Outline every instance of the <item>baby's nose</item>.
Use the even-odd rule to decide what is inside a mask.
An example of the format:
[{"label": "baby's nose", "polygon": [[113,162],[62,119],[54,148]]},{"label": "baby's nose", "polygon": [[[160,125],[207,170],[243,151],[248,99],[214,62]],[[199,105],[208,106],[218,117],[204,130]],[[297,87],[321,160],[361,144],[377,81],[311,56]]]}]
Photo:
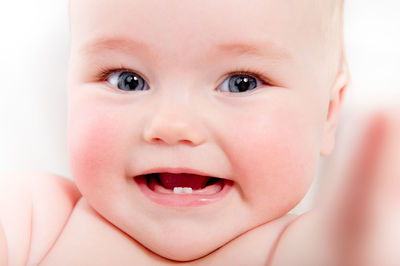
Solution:
[{"label": "baby's nose", "polygon": [[193,110],[190,110],[190,106],[185,108],[182,105],[181,108],[173,107],[164,107],[158,108],[153,114],[150,120],[147,122],[143,132],[143,136],[146,141],[150,143],[162,143],[170,145],[185,144],[192,146],[197,146],[205,142],[206,138],[205,130],[201,125],[201,121],[193,114]]}]

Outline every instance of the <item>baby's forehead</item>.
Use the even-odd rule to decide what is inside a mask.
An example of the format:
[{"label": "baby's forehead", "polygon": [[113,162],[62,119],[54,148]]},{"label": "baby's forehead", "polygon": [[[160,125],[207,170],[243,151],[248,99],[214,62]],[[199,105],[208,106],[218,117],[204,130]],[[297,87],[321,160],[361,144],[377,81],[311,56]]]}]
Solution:
[{"label": "baby's forehead", "polygon": [[[191,51],[204,50],[213,44],[241,52],[267,53],[276,58],[284,56],[288,57],[321,58],[327,54],[325,42],[327,24],[324,19],[331,11],[330,5],[321,4],[335,0],[322,1],[318,0],[256,0],[249,1],[243,0],[191,0],[187,1],[171,0],[160,1],[153,0],[70,0],[71,36],[72,48],[93,47],[99,47],[98,43],[110,39],[124,42],[133,40],[137,44],[144,46],[151,47],[150,52],[173,53],[180,55],[184,52],[188,56]],[[114,46],[122,46],[114,41]]]},{"label": "baby's forehead", "polygon": [[[70,0],[71,28],[80,28],[84,30],[86,26],[92,24],[92,30],[97,31],[108,28],[107,23],[114,30],[118,30],[115,26],[120,26],[121,30],[136,32],[142,28],[163,29],[169,32],[184,31],[189,28],[193,30],[203,28],[211,32],[214,29],[233,29],[238,36],[245,31],[250,31],[253,29],[244,26],[251,26],[257,29],[262,28],[268,33],[287,31],[304,31],[305,28],[310,27],[315,31],[322,26],[323,18],[327,17],[326,10],[330,10],[331,5],[321,4],[337,0],[328,0],[324,1],[314,0],[254,0],[250,2],[245,0],[220,0],[208,1],[192,0],[186,1],[168,0],[162,1],[150,0]],[[308,33],[312,32],[308,28]]]},{"label": "baby's forehead", "polygon": [[260,35],[269,35],[277,41],[282,37],[294,36],[295,32],[303,35],[303,39],[310,39],[312,33],[320,32],[319,28],[323,26],[321,22],[321,4],[315,4],[316,0],[254,0],[250,2],[245,0],[224,0],[206,1],[194,0],[186,1],[168,0],[164,1],[144,0],[71,0],[71,27],[74,39],[80,33],[85,36],[103,32],[111,34],[121,31],[132,35],[156,38],[161,35],[151,36],[155,33],[165,32],[171,35],[178,32],[181,36],[187,33],[187,38],[196,38],[196,34],[202,33],[202,35],[215,37],[213,33],[224,36],[231,34],[239,37],[243,35],[246,37],[250,34],[252,38],[256,38]]}]

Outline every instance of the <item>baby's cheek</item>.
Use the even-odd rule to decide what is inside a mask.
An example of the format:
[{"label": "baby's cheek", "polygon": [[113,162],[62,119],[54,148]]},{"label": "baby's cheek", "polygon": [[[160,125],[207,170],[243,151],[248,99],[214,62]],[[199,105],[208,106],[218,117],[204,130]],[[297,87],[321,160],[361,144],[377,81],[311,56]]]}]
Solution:
[{"label": "baby's cheek", "polygon": [[312,180],[318,155],[318,134],[314,123],[305,120],[300,113],[284,110],[280,110],[269,115],[265,115],[251,119],[247,119],[246,123],[242,125],[240,130],[234,130],[232,150],[233,158],[240,184],[246,193],[243,193],[246,201],[256,208],[266,210],[272,215],[282,214],[293,208],[306,192]]},{"label": "baby's cheek", "polygon": [[78,115],[72,118],[69,127],[69,147],[71,170],[74,178],[78,185],[80,184],[93,186],[97,184],[100,185],[105,181],[104,178],[109,177],[111,178],[110,173],[116,174],[116,170],[119,166],[120,161],[118,150],[118,144],[121,132],[117,121],[106,115],[102,115],[101,112],[97,112],[86,115]]}]

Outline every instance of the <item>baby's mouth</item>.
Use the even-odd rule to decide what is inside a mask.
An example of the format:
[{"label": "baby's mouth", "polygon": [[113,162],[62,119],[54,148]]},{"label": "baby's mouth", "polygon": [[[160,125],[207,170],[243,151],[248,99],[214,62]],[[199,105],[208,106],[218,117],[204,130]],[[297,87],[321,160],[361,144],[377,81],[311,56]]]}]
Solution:
[{"label": "baby's mouth", "polygon": [[228,195],[234,185],[233,181],[221,178],[188,173],[177,173],[162,172],[158,173],[153,173],[136,176],[134,179],[143,193],[152,201],[162,205],[166,205],[176,207],[184,207],[199,206],[212,203],[220,200],[224,198]]},{"label": "baby's mouth", "polygon": [[145,179],[147,184],[148,188],[157,193],[166,194],[185,194],[212,195],[217,193],[221,191],[225,184],[224,179],[214,177],[204,176],[194,174],[180,173],[176,174],[172,173],[154,173],[146,175],[137,177],[140,178]]}]

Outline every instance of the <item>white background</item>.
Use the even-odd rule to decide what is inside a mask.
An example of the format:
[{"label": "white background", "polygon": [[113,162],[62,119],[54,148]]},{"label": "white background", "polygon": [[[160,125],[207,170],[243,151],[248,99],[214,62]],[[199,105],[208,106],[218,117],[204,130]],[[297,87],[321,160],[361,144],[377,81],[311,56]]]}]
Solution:
[{"label": "white background", "polygon": [[45,170],[69,176],[66,145],[66,93],[65,88],[68,53],[68,27],[67,0],[0,0],[0,154],[0,174],[24,170]]},{"label": "white background", "polygon": [[[0,156],[0,175],[11,172],[27,170],[38,170],[47,171],[70,177],[67,154],[66,137],[66,78],[69,40],[68,29],[67,0],[17,0],[9,1],[1,0],[0,5]],[[353,79],[353,84],[348,95],[343,115],[356,111],[363,110],[367,107],[381,105],[396,101],[400,104],[400,0],[347,0],[345,16],[345,35],[348,58]]]}]

